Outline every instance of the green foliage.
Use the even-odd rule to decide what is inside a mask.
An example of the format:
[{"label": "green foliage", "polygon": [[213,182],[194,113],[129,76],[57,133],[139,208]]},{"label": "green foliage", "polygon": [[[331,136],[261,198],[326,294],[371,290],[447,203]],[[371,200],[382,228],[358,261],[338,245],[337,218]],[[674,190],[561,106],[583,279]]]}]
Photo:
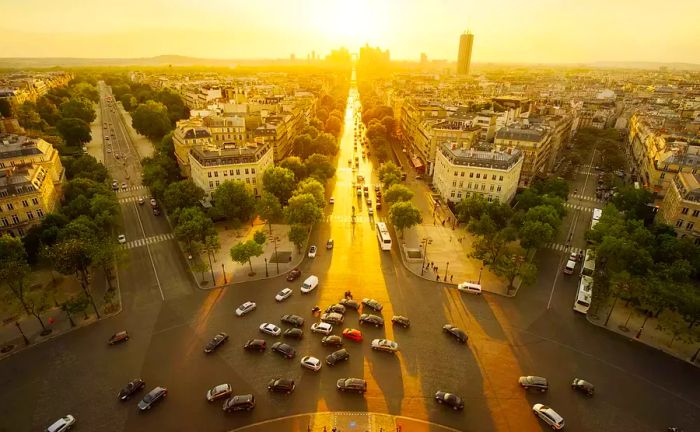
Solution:
[{"label": "green foliage", "polygon": [[12,106],[9,101],[8,99],[3,98],[1,99],[0,100],[0,116],[7,118],[9,118],[13,117]]},{"label": "green foliage", "polygon": [[306,134],[303,134],[296,137],[293,142],[292,145],[294,152],[302,157],[307,157],[313,149],[312,146],[312,139],[310,135]]},{"label": "green foliage", "polygon": [[546,195],[558,197],[563,200],[568,199],[569,187],[568,182],[561,178],[548,178],[544,179],[538,177],[533,180],[532,187],[533,191],[540,195]]},{"label": "green foliage", "polygon": [[308,237],[309,231],[307,227],[303,225],[298,224],[290,225],[290,229],[288,233],[288,237],[291,242],[297,247],[297,251],[300,252],[306,241]]},{"label": "green foliage", "polygon": [[207,237],[214,233],[213,223],[209,217],[198,207],[188,207],[181,209],[178,215],[177,225],[175,229],[175,235],[181,241],[185,242],[188,251],[193,254],[195,244],[205,242]]},{"label": "green foliage", "polygon": [[142,182],[150,188],[152,195],[159,199],[163,198],[167,186],[173,182],[179,180],[179,169],[176,162],[173,157],[163,152],[158,151],[151,157],[142,159]]},{"label": "green foliage", "polygon": [[96,86],[91,84],[87,82],[78,82],[73,85],[71,91],[74,97],[88,100],[94,103],[99,103],[99,92]]},{"label": "green foliage", "polygon": [[16,108],[14,113],[20,125],[25,129],[41,131],[48,129],[48,124],[40,117],[36,110],[36,105],[31,102],[25,102]]},{"label": "green foliage", "polygon": [[414,194],[410,189],[405,186],[401,184],[393,184],[384,192],[383,197],[385,202],[391,206],[394,203],[404,201],[409,201],[413,198]]},{"label": "green foliage", "polygon": [[42,97],[37,100],[36,107],[36,111],[39,115],[48,125],[55,126],[58,121],[62,118],[62,114],[57,107],[48,97]]},{"label": "green foliage", "polygon": [[525,252],[522,248],[515,247],[507,249],[505,253],[501,254],[497,259],[493,268],[494,272],[498,275],[506,278],[509,282],[509,288],[513,288],[516,277],[520,277],[523,285],[531,285],[535,281],[537,273],[537,269],[535,265],[526,260]]},{"label": "green foliage", "polygon": [[307,177],[306,166],[300,157],[295,156],[291,156],[286,158],[279,163],[279,166],[290,170],[294,173],[295,179],[299,181]]},{"label": "green foliage", "polygon": [[339,135],[342,128],[342,120],[334,116],[328,116],[330,117],[326,120],[324,128],[325,132],[329,133],[335,136]]},{"label": "green foliage", "polygon": [[175,182],[168,185],[165,190],[163,196],[163,201],[166,207],[170,212],[174,212],[178,209],[189,207],[194,207],[198,206],[200,201],[204,198],[205,192],[191,180],[188,179]]},{"label": "green foliage", "polygon": [[171,122],[168,113],[167,107],[161,103],[150,100],[139,105],[132,114],[132,125],[137,132],[153,140],[159,140],[169,132],[172,128]]},{"label": "green foliage", "polygon": [[390,207],[389,214],[389,219],[396,229],[398,229],[401,233],[402,238],[403,236],[403,231],[422,222],[422,217],[419,210],[410,202],[397,202]]},{"label": "green foliage", "polygon": [[69,146],[79,146],[90,141],[91,139],[91,132],[89,124],[82,120],[77,118],[63,118],[56,123],[56,128]]},{"label": "green foliage", "polygon": [[250,261],[252,257],[257,257],[263,254],[264,252],[262,245],[258,243],[253,240],[250,240],[245,242],[241,242],[233,246],[230,250],[230,255],[233,261],[242,264],[248,262],[250,266],[251,274],[252,272],[252,265],[251,261]]},{"label": "green foliage", "polygon": [[254,216],[256,202],[251,188],[247,184],[237,180],[229,180],[223,182],[216,188],[212,194],[212,199],[215,207],[219,209],[226,218],[236,224],[250,219]]},{"label": "green foliage", "polygon": [[611,201],[617,209],[625,213],[630,218],[643,220],[649,216],[651,211],[650,207],[647,205],[653,202],[653,195],[650,191],[641,188],[637,189],[632,186],[620,186]]},{"label": "green foliage", "polygon": [[296,186],[296,180],[293,172],[288,169],[280,167],[269,167],[263,174],[263,188],[277,197],[282,203],[287,202]]},{"label": "green foliage", "polygon": [[62,158],[62,162],[65,169],[67,178],[71,179],[78,178],[84,178],[89,179],[95,182],[102,183],[106,181],[109,176],[109,174],[105,166],[96,160],[93,156],[87,154],[83,154],[78,157],[70,157]]},{"label": "green foliage", "polygon": [[81,97],[77,97],[61,103],[59,107],[61,115],[64,119],[70,119],[75,118],[80,119],[89,125],[91,123],[96,119],[96,113],[93,107],[93,103],[89,100]]},{"label": "green foliage", "polygon": [[335,175],[335,169],[329,157],[321,154],[313,154],[307,158],[305,162],[306,171],[310,177],[312,177],[324,185],[327,180]]},{"label": "green foliage", "polygon": [[544,222],[536,220],[528,220],[520,227],[518,235],[519,235],[521,245],[527,249],[539,249],[554,238],[555,230],[553,226]]},{"label": "green foliage", "polygon": [[308,193],[296,195],[289,199],[289,203],[284,212],[287,222],[291,225],[297,224],[302,225],[312,225],[319,221],[323,215],[322,209],[318,204],[314,195]]},{"label": "green foliage", "polygon": [[280,203],[276,196],[264,190],[256,206],[256,210],[262,219],[266,220],[268,224],[271,227],[272,222],[278,219],[282,216],[282,208]]},{"label": "green foliage", "polygon": [[308,178],[298,183],[297,187],[293,193],[293,196],[301,195],[305,194],[309,194],[313,196],[319,208],[323,208],[325,205],[325,188],[319,181],[314,178]]},{"label": "green foliage", "polygon": [[164,105],[167,110],[167,114],[171,124],[171,129],[178,120],[189,117],[189,110],[185,105],[180,95],[169,89],[165,89],[157,93],[156,100]]},{"label": "green foliage", "polygon": [[389,189],[392,185],[401,182],[401,170],[397,165],[392,162],[387,162],[380,167],[378,172],[380,181],[381,181],[384,189]]},{"label": "green foliage", "polygon": [[257,243],[261,245],[264,245],[267,240],[267,237],[264,231],[259,230],[254,233],[254,235],[253,240]]}]

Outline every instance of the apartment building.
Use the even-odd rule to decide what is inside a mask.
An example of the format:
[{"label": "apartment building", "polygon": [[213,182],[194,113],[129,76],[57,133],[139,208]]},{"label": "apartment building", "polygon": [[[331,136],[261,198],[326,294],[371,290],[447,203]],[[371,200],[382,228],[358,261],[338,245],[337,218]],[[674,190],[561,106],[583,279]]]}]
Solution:
[{"label": "apartment building", "polygon": [[60,185],[65,181],[65,172],[60,160],[59,152],[48,142],[39,138],[32,138],[20,135],[10,134],[0,134],[0,169],[6,168],[17,165],[38,165],[42,167],[49,176],[57,189],[60,190]]},{"label": "apartment building", "polygon": [[182,175],[188,177],[191,175],[189,158],[190,150],[198,148],[210,147],[213,143],[212,137],[210,131],[204,124],[203,118],[191,118],[189,119],[181,120],[177,122],[173,134],[174,152]]},{"label": "apartment building", "polygon": [[521,124],[515,124],[499,129],[495,136],[495,144],[502,148],[514,147],[520,150],[523,154],[523,161],[520,178],[520,186],[527,187],[536,175],[546,174],[548,165],[552,155],[551,140],[551,136],[547,129],[536,127],[532,127]]},{"label": "apartment building", "polygon": [[700,244],[700,173],[682,172],[674,177],[662,202],[659,207],[658,217],[664,223],[673,226],[680,237],[688,237],[693,239],[696,244]]},{"label": "apartment building", "polygon": [[509,148],[504,151],[483,151],[451,144],[444,144],[439,147],[436,159],[433,183],[444,200],[454,202],[458,202],[471,195],[481,195],[489,201],[497,201],[509,203],[516,194],[523,164],[523,154],[519,149]]}]

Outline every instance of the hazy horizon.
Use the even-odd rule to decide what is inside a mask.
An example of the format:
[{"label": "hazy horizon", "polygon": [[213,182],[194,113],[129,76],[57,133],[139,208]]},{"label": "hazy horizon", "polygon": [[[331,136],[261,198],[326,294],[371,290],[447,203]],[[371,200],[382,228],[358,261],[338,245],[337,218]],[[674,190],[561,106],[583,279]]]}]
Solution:
[{"label": "hazy horizon", "polygon": [[4,58],[144,58],[167,55],[215,59],[282,59],[294,54],[300,61],[313,51],[322,56],[341,45],[356,53],[364,43],[390,50],[393,60],[417,60],[423,51],[431,59],[456,60],[459,34],[468,29],[475,34],[473,63],[574,64],[600,62],[637,62],[700,63],[700,29],[694,22],[700,14],[700,2],[689,0],[670,0],[661,4],[651,0],[609,2],[604,0],[505,0],[496,4],[484,4],[471,0],[386,0],[382,1],[300,0],[285,1],[261,0],[254,2],[215,0],[199,5],[183,0],[125,0],[121,2],[65,0],[61,2],[27,0],[21,3],[2,0],[5,20],[0,25],[0,52]]}]

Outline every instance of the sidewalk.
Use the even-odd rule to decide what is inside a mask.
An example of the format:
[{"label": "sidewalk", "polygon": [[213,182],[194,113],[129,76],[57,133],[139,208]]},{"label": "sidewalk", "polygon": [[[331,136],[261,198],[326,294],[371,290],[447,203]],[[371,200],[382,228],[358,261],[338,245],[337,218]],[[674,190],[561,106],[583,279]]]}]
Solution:
[{"label": "sidewalk", "polygon": [[[201,256],[201,260],[206,266],[206,271],[202,272],[194,271],[190,260],[190,268],[200,288],[205,289],[218,288],[240,283],[276,277],[286,273],[299,265],[304,257],[304,247],[299,254],[296,247],[288,238],[289,225],[272,224],[272,235],[268,225],[257,219],[253,227],[245,225],[237,229],[229,229],[225,223],[216,224],[221,247],[212,258],[213,277],[214,283],[212,283],[212,273],[206,253]],[[231,260],[230,250],[235,244],[253,239],[255,231],[263,231],[268,238],[263,246],[264,252],[261,256],[252,258],[251,262],[254,275],[249,275],[251,269],[248,263],[242,265]],[[275,259],[275,249],[279,258]],[[277,239],[275,247],[274,237]]]},{"label": "sidewalk", "polygon": [[[665,332],[659,328],[658,319],[652,317],[645,321],[645,316],[632,308],[625,306],[624,301],[618,299],[606,325],[604,325],[613,303],[609,302],[597,310],[595,314],[590,311],[586,316],[588,321],[593,324],[624,336],[630,339],[664,352],[679,359],[694,365],[700,367],[700,342],[689,344],[679,339],[673,340],[672,334]],[[690,360],[695,356],[694,362]],[[639,335],[642,324],[643,328]]]},{"label": "sidewalk", "polygon": [[136,132],[132,125],[132,119],[130,113],[123,108],[121,102],[117,102],[116,104],[118,108],[125,126],[131,139],[131,141],[137,153],[139,160],[152,156],[155,150],[155,145],[146,137]]}]

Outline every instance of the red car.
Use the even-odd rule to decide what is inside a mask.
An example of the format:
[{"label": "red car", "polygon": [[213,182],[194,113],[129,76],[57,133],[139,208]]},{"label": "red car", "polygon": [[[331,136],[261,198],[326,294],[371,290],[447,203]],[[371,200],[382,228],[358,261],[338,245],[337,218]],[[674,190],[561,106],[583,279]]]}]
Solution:
[{"label": "red car", "polygon": [[287,277],[287,281],[293,281],[300,277],[301,273],[301,272],[298,268],[294,268],[296,269],[291,270]]},{"label": "red car", "polygon": [[361,331],[356,329],[347,328],[343,330],[342,334],[345,338],[359,342],[361,342],[363,339]]}]

